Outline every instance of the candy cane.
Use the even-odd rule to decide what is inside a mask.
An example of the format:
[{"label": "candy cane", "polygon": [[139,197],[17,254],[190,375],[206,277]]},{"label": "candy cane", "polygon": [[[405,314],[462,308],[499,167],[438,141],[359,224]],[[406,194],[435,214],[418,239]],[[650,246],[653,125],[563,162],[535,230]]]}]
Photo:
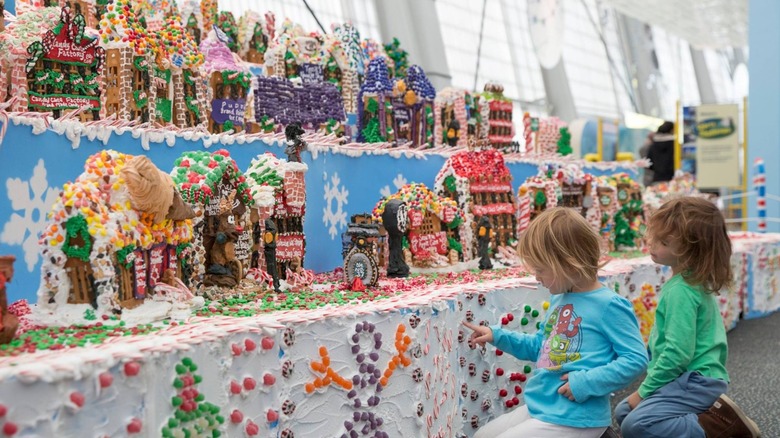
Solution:
[{"label": "candy cane", "polygon": [[519,207],[518,236],[522,234],[526,230],[530,224],[531,205],[531,201],[530,196],[527,194],[522,196],[518,199],[519,203]]},{"label": "candy cane", "polygon": [[754,163],[756,172],[753,183],[757,194],[757,208],[758,222],[757,229],[759,233],[766,233],[766,189],[765,185],[766,181],[764,162],[762,158],[757,158]]},{"label": "candy cane", "polygon": [[528,154],[531,152],[532,135],[531,124],[531,118],[529,113],[525,111],[523,118],[524,133],[525,145],[525,153]]}]

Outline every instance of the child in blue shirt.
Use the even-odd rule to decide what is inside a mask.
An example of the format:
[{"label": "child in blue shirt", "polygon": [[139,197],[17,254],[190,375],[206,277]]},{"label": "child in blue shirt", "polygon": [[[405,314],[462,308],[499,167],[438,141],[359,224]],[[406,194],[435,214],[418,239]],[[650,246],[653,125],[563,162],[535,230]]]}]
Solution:
[{"label": "child in blue shirt", "polygon": [[536,361],[536,369],[526,385],[524,405],[491,421],[477,431],[475,438],[547,437],[556,438],[599,438],[611,423],[609,394],[628,385],[646,369],[648,359],[631,303],[599,283],[597,275],[600,255],[599,237],[583,217],[571,208],[553,208],[536,217],[519,241],[519,252],[528,268],[533,270],[537,278],[551,293],[550,306],[544,325],[533,335],[507,331],[498,326],[486,327],[464,322],[465,326],[473,330],[469,341],[482,345],[487,342],[519,359]]}]

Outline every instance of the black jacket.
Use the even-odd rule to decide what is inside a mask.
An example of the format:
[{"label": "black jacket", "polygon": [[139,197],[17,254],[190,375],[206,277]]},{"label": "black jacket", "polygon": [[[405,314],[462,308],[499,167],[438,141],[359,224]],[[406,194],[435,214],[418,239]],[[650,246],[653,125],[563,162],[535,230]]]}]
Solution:
[{"label": "black jacket", "polygon": [[675,171],[674,164],[674,136],[671,134],[656,134],[650,147],[647,157],[651,162],[650,168],[654,173],[652,182],[668,181],[672,179]]}]

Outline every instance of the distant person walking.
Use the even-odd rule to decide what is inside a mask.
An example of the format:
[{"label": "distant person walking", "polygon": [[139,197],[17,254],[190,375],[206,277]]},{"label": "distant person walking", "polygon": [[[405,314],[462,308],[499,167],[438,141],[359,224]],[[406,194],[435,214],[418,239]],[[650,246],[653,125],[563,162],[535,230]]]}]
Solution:
[{"label": "distant person walking", "polygon": [[[643,145],[639,148],[639,154],[641,158],[647,158],[651,146],[653,142],[653,136],[656,134],[651,132],[652,133],[648,133],[647,138]],[[643,185],[648,186],[652,184],[654,172],[648,168],[645,168],[643,175]]]},{"label": "distant person walking", "polygon": [[674,139],[674,123],[666,120],[657,130],[653,136],[652,143],[646,156],[651,162],[649,169],[653,171],[652,183],[658,182],[669,181],[673,178],[675,170],[674,159],[675,150]]}]

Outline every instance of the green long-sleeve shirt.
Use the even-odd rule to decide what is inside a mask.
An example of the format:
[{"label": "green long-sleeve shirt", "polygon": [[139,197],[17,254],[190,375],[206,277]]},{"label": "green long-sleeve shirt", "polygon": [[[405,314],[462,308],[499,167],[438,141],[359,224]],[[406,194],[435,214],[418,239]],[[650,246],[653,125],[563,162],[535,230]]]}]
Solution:
[{"label": "green long-sleeve shirt", "polygon": [[651,333],[649,345],[651,354],[651,358],[646,377],[638,390],[640,397],[645,398],[686,372],[697,371],[703,375],[711,378],[729,381],[728,373],[725,366],[728,352],[726,332],[715,296],[685,282],[681,275],[676,275],[663,285],[656,313],[656,321]]}]

